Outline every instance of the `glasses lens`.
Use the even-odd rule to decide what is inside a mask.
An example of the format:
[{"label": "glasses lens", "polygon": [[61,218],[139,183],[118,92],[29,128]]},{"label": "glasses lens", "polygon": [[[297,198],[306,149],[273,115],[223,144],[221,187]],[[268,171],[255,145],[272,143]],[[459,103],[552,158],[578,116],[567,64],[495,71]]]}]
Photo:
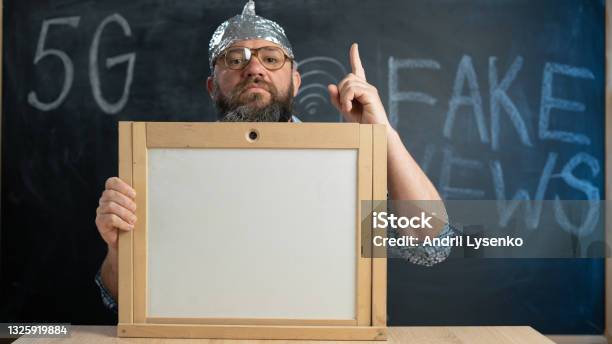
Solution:
[{"label": "glasses lens", "polygon": [[228,68],[233,69],[241,69],[245,67],[248,63],[250,59],[250,51],[245,48],[236,48],[228,50],[225,56],[225,61]]},{"label": "glasses lens", "polygon": [[278,69],[282,67],[285,61],[285,57],[284,53],[280,48],[272,47],[264,47],[259,50],[258,56],[263,65],[267,68],[271,70]]}]

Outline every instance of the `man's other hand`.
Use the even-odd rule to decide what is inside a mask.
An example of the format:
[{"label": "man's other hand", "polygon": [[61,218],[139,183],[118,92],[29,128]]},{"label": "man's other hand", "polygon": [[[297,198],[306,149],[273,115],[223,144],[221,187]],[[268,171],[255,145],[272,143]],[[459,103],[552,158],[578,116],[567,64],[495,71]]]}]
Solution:
[{"label": "man's other hand", "polygon": [[367,82],[364,69],[361,62],[357,44],[353,43],[350,48],[349,57],[352,71],[337,85],[332,84],[328,85],[328,89],[332,103],[343,115],[346,121],[351,122],[356,122],[364,124],[385,124],[389,126],[387,115],[376,88]]}]

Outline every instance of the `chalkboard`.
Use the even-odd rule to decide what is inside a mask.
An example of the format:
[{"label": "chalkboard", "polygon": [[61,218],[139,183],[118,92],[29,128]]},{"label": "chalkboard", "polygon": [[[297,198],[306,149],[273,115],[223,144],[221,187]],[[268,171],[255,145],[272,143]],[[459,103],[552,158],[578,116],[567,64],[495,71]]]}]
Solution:
[{"label": "chalkboard", "polygon": [[[306,1],[258,0],[257,12],[282,24],[292,42],[303,77],[303,86],[294,104],[302,121],[339,121],[339,115],[328,102],[325,84],[340,80],[349,68],[348,49],[351,42],[358,42],[368,81],[377,86],[392,123],[409,149],[446,199],[509,199],[525,193],[532,199],[583,199],[604,197],[604,1],[522,0],[470,0]],[[4,2],[3,60],[1,273],[2,321],[64,321],[79,324],[110,323],[114,320],[101,306],[93,278],[106,249],[94,226],[95,210],[105,178],[117,174],[117,121],[211,121],[217,119],[203,83],[208,74],[207,47],[212,32],[221,21],[240,12],[245,1],[136,0],[132,1],[49,1],[25,0]],[[398,260],[389,260],[388,303],[389,325],[530,325],[546,333],[602,334],[604,326],[604,264],[602,259],[451,259],[428,269]]]}]

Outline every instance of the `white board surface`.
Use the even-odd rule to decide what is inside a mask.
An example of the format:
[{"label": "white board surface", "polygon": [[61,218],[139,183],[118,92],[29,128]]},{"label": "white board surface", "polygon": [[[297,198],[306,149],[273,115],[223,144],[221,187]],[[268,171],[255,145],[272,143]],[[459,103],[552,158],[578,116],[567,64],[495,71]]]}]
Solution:
[{"label": "white board surface", "polygon": [[356,303],[356,223],[357,201],[357,150],[349,149],[148,149],[148,317],[278,318],[299,319],[354,319]]}]

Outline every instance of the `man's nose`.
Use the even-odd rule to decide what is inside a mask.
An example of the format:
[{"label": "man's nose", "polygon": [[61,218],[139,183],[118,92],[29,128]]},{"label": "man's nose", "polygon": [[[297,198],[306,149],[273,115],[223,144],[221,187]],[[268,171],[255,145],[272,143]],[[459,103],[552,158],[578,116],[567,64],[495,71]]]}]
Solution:
[{"label": "man's nose", "polygon": [[243,76],[245,77],[260,76],[264,76],[266,69],[261,63],[258,57],[256,56],[252,56],[250,60],[243,70]]}]

